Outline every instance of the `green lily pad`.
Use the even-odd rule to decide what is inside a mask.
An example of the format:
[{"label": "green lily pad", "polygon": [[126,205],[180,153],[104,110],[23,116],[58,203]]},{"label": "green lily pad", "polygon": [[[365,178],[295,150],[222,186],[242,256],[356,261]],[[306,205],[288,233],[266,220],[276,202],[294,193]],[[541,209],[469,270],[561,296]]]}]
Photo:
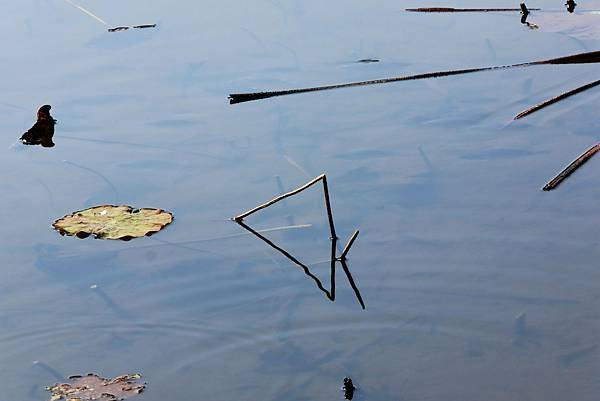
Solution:
[{"label": "green lily pad", "polygon": [[152,235],[162,229],[173,221],[173,215],[161,209],[146,208],[136,209],[126,205],[102,205],[72,213],[54,222],[53,226],[61,235],[76,236],[80,238],[85,238],[91,235],[98,239],[117,239],[126,241],[134,238]]},{"label": "green lily pad", "polygon": [[106,379],[94,374],[89,374],[85,376],[72,376],[69,378],[72,382],[71,384],[65,383],[56,384],[45,389],[53,393],[49,401],[90,401],[94,400],[105,401],[112,401],[123,400],[141,393],[145,389],[145,384],[140,384],[135,381],[142,376],[138,374],[130,374],[119,376],[113,379]]}]

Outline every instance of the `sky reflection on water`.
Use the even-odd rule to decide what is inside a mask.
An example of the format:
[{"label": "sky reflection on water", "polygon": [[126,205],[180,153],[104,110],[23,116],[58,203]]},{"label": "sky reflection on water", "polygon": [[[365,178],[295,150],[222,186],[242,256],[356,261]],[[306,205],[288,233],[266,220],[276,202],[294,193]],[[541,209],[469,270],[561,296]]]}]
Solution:
[{"label": "sky reflection on water", "polygon": [[[518,112],[556,94],[598,79],[598,65],[548,66],[294,96],[229,106],[228,93],[320,85],[483,65],[509,64],[599,49],[598,16],[584,11],[600,9],[600,1],[582,1],[571,15],[560,2],[540,1],[529,17],[540,29],[526,29],[514,14],[419,15],[402,11],[421,3],[280,1],[252,3],[79,1],[112,26],[157,22],[157,28],[108,33],[106,27],[61,0],[33,0],[5,4],[0,33],[6,38],[0,71],[4,79],[1,102],[3,209],[0,282],[0,374],[5,399],[48,400],[44,386],[54,384],[58,376],[94,372],[106,377],[140,371],[149,386],[139,400],[190,399],[340,400],[342,378],[351,377],[364,400],[595,400],[600,389],[598,355],[599,306],[597,158],[592,160],[550,194],[539,189],[576,156],[600,140],[599,93],[596,88],[513,123]],[[227,218],[283,190],[290,190],[323,172],[328,176],[337,231],[344,240],[358,227],[361,233],[349,256],[352,273],[369,307],[361,311],[349,286],[339,286],[336,303],[329,302],[287,260],[250,235],[236,236],[241,229]],[[173,226],[155,236],[125,243],[63,238],[49,226],[58,217],[93,205],[119,202],[138,207],[161,207],[175,214]],[[269,232],[269,237],[308,263],[326,284],[330,241],[320,191],[308,191],[252,221],[258,230],[304,223],[310,228]],[[52,149],[14,145],[42,104],[50,104],[57,123]],[[525,330],[515,330],[515,317],[526,314]],[[472,2],[458,1],[444,6],[470,6]],[[373,57],[378,63],[355,63]]]}]

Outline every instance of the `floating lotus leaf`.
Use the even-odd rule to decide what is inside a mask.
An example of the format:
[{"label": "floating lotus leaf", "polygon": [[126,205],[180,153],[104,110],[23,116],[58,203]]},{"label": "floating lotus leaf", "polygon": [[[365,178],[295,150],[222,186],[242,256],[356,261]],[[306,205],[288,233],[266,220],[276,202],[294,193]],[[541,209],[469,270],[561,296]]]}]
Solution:
[{"label": "floating lotus leaf", "polygon": [[54,222],[53,227],[63,235],[76,236],[80,238],[85,238],[91,235],[99,239],[113,239],[128,240],[139,237],[148,236],[159,231],[172,222],[173,218],[172,214],[161,209],[144,208],[136,209],[126,205],[117,206],[111,205],[103,205],[75,212]]},{"label": "floating lotus leaf", "polygon": [[94,400],[105,401],[112,401],[123,400],[141,393],[145,389],[145,384],[136,383],[136,380],[142,377],[138,374],[131,374],[119,376],[113,379],[106,379],[94,374],[89,374],[85,376],[71,376],[69,379],[73,382],[70,384],[64,382],[45,388],[53,394],[49,401],[90,401]]}]

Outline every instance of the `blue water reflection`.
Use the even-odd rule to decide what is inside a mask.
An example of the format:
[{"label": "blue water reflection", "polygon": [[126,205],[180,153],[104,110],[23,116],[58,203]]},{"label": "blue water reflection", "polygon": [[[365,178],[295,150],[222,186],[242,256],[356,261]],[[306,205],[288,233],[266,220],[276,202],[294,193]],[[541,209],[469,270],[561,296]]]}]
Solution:
[{"label": "blue water reflection", "polygon": [[[2,219],[0,253],[0,355],[2,398],[48,400],[44,387],[64,376],[94,372],[107,376],[140,371],[149,385],[139,400],[192,399],[321,400],[342,399],[342,378],[350,376],[359,389],[356,400],[596,400],[600,390],[598,357],[599,293],[598,159],[593,159],[556,190],[545,194],[539,189],[574,158],[600,140],[597,87],[513,123],[516,113],[562,92],[598,79],[599,65],[542,66],[277,98],[231,106],[226,99],[229,93],[323,85],[449,69],[515,63],[595,50],[600,47],[598,1],[581,1],[571,15],[560,2],[539,1],[528,19],[541,27],[533,31],[519,23],[519,14],[415,14],[402,11],[423,2],[333,2],[268,0],[241,4],[204,1],[76,1],[113,26],[156,23],[158,28],[107,33],[107,27],[62,0],[34,0],[4,4],[0,32],[5,39],[0,74],[3,78],[0,125],[4,138],[0,161]],[[349,256],[349,266],[368,307],[363,312],[346,282],[338,280],[336,303],[328,302],[299,269],[228,219],[324,172],[328,175],[335,226],[343,244],[356,227],[362,231]],[[302,225],[298,228],[268,232],[269,238],[299,257],[328,285],[329,235],[320,191],[307,191],[248,220],[257,230]],[[174,213],[175,223],[153,237],[118,243],[62,237],[51,229],[51,222],[73,211],[104,203],[125,203],[137,207],[161,207]],[[16,144],[43,104],[50,104],[57,122],[53,149]],[[469,7],[473,1],[459,0],[430,5]],[[373,57],[378,63],[355,63]]]}]

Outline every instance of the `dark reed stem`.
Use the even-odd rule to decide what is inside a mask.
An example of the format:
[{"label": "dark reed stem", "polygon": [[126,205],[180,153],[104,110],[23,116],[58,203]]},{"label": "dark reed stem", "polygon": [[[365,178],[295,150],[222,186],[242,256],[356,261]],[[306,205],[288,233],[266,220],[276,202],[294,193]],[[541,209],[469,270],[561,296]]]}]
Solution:
[{"label": "dark reed stem", "polygon": [[252,209],[237,216],[231,219],[238,222],[243,220],[246,217],[256,212],[272,205],[284,199],[303,191],[308,188],[320,181],[324,179],[325,173],[320,175],[304,185],[296,189],[284,194],[274,198],[267,202]]},{"label": "dark reed stem", "polygon": [[600,62],[600,51],[583,53],[552,59],[520,63],[508,65],[464,69],[433,72],[413,75],[348,83],[287,90],[249,93],[244,93],[230,94],[229,97],[230,104],[234,104],[279,96],[321,91],[379,84],[384,84],[402,81],[425,79],[472,73],[476,72],[496,70],[537,65],[552,64],[570,64],[593,63]]},{"label": "dark reed stem", "polygon": [[351,247],[359,234],[359,230],[355,230],[355,231],[349,240],[342,252],[341,257],[340,255],[340,260],[345,260],[346,258],[346,256],[350,250]]},{"label": "dark reed stem", "polygon": [[331,237],[330,258],[330,283],[331,295],[330,300],[335,302],[336,290],[336,258],[335,258],[337,242],[337,237]]},{"label": "dark reed stem", "polygon": [[[327,298],[333,301],[335,298],[335,292],[334,288],[335,284],[335,281],[332,281],[332,290],[331,292],[324,288],[320,280],[316,276],[312,274],[307,266],[302,263],[287,251],[277,245],[254,229],[247,225],[241,220],[235,220],[238,224],[262,240],[270,246],[279,252],[291,261],[298,266],[303,269],[304,273],[308,276],[313,279],[318,288],[326,294]],[[334,277],[335,273],[333,270],[332,277]]]},{"label": "dark reed stem", "polygon": [[[322,177],[323,186],[324,192],[324,196],[327,213],[329,226],[330,230],[331,239],[336,241],[337,237],[333,220],[332,208],[331,207],[327,181],[325,174],[323,174]],[[334,250],[333,258],[335,258],[335,247]]]},{"label": "dark reed stem", "polygon": [[594,87],[600,84],[600,79],[569,91],[547,100],[521,112],[514,117],[514,121],[522,118],[537,111],[560,101]]},{"label": "dark reed stem", "polygon": [[346,259],[341,259],[340,262],[348,280],[354,292],[356,297],[360,304],[363,310],[366,309],[365,304],[363,300],[359,290],[354,281],[353,277],[350,272],[345,260]]},{"label": "dark reed stem", "polygon": [[543,187],[543,191],[549,191],[554,189],[564,180],[573,173],[580,167],[584,164],[596,153],[600,150],[600,143],[592,147],[574,161],[553,179]]},{"label": "dark reed stem", "polygon": [[[405,11],[413,12],[434,13],[464,12],[516,12],[521,11],[521,8],[460,8],[438,7],[431,7],[427,8],[419,8],[405,9]],[[532,8],[531,10],[539,11],[539,8]]]}]

